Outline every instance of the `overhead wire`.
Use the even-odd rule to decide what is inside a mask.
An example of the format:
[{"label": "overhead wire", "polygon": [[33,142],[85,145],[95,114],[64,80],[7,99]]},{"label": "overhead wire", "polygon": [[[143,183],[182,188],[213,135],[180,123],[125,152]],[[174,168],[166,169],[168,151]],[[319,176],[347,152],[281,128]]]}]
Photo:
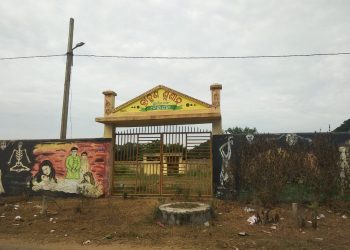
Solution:
[{"label": "overhead wire", "polygon": [[[135,56],[113,55],[108,55],[86,54],[74,54],[74,56],[81,57],[106,58],[127,59],[151,59],[174,60],[187,60],[210,59],[252,59],[275,58],[280,58],[303,57],[327,56],[333,56],[350,55],[350,52],[337,52],[333,53],[321,53],[299,54],[295,54],[273,55],[265,55],[231,56]],[[66,53],[62,54],[44,55],[25,56],[7,57],[1,57],[0,60],[11,60],[28,59],[41,58],[60,57],[65,56],[68,54]]]},{"label": "overhead wire", "polygon": [[68,54],[64,53],[66,54],[61,54],[45,55],[40,55],[28,56],[24,56],[8,57],[4,57],[0,58],[0,60],[10,60],[27,59],[42,58],[59,57],[65,56]]},{"label": "overhead wire", "polygon": [[126,56],[110,55],[106,55],[84,54],[75,54],[75,56],[84,57],[107,58],[130,59],[160,59],[177,60],[181,60],[204,59],[244,59],[267,58],[280,58],[297,57],[301,57],[324,56],[331,56],[346,55],[350,55],[350,52],[338,52],[334,53],[324,53],[302,54],[298,54],[276,55],[269,55],[235,56]]}]

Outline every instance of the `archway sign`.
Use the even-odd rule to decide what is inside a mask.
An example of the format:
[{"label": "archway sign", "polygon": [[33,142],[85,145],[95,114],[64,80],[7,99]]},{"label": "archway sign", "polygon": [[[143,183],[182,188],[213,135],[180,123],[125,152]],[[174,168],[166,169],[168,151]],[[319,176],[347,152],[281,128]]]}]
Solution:
[{"label": "archway sign", "polygon": [[214,84],[210,86],[211,93],[212,105],[162,85],[159,85],[127,102],[119,106],[115,107],[115,98],[117,94],[113,91],[109,90],[103,92],[104,96],[104,116],[96,118],[96,122],[104,123],[104,138],[112,138],[116,127],[133,127],[142,126],[165,125],[191,124],[212,123],[212,134],[222,134],[222,129],[220,103],[220,92],[222,88],[222,84]]}]

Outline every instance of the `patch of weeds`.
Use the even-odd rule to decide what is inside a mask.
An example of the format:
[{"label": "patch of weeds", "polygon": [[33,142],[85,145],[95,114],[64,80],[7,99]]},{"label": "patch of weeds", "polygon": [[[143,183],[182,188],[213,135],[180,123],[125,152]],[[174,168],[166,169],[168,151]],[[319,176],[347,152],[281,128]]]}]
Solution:
[{"label": "patch of weeds", "polygon": [[219,205],[217,200],[214,199],[210,201],[210,203],[211,211],[210,209],[211,216],[213,219],[217,218],[218,213],[217,215],[218,207]]},{"label": "patch of weeds", "polygon": [[190,188],[185,188],[183,191],[183,196],[185,200],[189,200],[190,194]]},{"label": "patch of weeds", "polygon": [[158,206],[155,206],[152,213],[152,221],[157,220],[161,217],[161,212]]},{"label": "patch of weeds", "polygon": [[309,207],[311,210],[311,216],[312,226],[315,230],[317,227],[317,221],[318,211],[319,205],[317,201],[314,202],[313,201]]},{"label": "patch of weeds", "polygon": [[177,185],[176,184],[174,188],[175,190],[175,195],[180,196],[183,192],[183,188],[181,186]]},{"label": "patch of weeds", "polygon": [[127,199],[128,198],[128,194],[125,190],[123,193],[123,199]]},{"label": "patch of weeds", "polygon": [[198,199],[201,199],[202,195],[202,190],[201,189],[197,189],[197,191],[196,191]]},{"label": "patch of weeds", "polygon": [[160,204],[164,204],[165,202],[165,198],[163,197],[159,197],[158,200],[159,205]]}]

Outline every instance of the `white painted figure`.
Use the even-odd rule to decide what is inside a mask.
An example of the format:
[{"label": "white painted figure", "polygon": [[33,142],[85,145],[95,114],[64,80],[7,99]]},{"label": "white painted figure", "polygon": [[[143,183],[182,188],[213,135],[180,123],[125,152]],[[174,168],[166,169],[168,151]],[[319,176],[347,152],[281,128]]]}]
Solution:
[{"label": "white painted figure", "polygon": [[2,173],[0,168],[0,194],[5,193],[5,191],[2,184]]},{"label": "white painted figure", "polygon": [[29,167],[25,166],[22,162],[23,157],[25,156],[28,163],[32,163],[31,162],[28,156],[26,149],[22,149],[23,143],[24,142],[19,142],[18,145],[18,149],[14,149],[12,153],[8,162],[8,166],[9,164],[10,166],[13,155],[15,155],[16,161],[15,165],[10,168],[10,171],[19,172],[25,171],[29,171],[30,169]]},{"label": "white painted figure", "polygon": [[342,192],[347,188],[348,182],[347,178],[349,178],[349,173],[350,169],[349,164],[347,157],[346,147],[342,146],[343,147],[339,147],[340,157],[339,165],[340,167],[340,180],[341,184]]},{"label": "white painted figure", "polygon": [[6,143],[6,141],[2,141],[1,140],[0,145],[1,150],[5,150],[7,146]]},{"label": "white painted figure", "polygon": [[287,134],[286,137],[286,141],[289,146],[294,146],[298,141],[298,136],[295,134]]},{"label": "white painted figure", "polygon": [[[230,136],[228,137],[228,141],[222,145],[219,149],[222,159],[222,165],[220,175],[220,185],[223,186],[227,183],[230,178],[230,166],[229,162],[231,158],[231,145],[233,145],[233,138],[234,137]],[[226,151],[225,153],[225,148],[227,148]]]},{"label": "white painted figure", "polygon": [[296,134],[292,133],[288,134],[283,134],[276,138],[271,138],[266,140],[276,140],[278,141],[285,137],[285,139],[286,143],[290,146],[292,146],[296,145],[298,141],[307,142],[310,144],[311,142],[312,144],[312,139],[300,136]]},{"label": "white painted figure", "polygon": [[251,144],[252,143],[254,139],[254,135],[252,134],[248,134],[247,133],[246,138],[249,144]]}]

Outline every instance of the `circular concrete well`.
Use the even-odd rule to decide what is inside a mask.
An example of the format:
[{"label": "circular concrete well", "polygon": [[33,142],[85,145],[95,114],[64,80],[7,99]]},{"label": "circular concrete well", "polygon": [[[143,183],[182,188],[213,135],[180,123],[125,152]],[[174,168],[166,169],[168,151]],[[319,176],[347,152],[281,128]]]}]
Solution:
[{"label": "circular concrete well", "polygon": [[159,206],[159,215],[162,222],[171,225],[179,225],[192,223],[193,224],[202,224],[208,221],[211,217],[211,209],[210,205],[204,203],[196,202],[173,202],[175,203],[170,203]]}]

